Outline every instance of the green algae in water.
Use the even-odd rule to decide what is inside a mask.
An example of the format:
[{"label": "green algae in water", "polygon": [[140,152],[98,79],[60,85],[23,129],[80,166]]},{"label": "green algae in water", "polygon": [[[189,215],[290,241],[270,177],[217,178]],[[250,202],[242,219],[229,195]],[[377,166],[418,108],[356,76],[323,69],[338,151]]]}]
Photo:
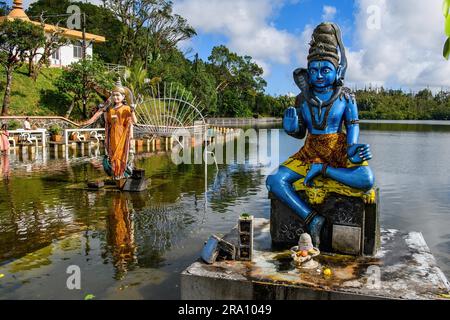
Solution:
[{"label": "green algae in water", "polygon": [[274,257],[274,260],[280,261],[283,260],[292,260],[292,256],[290,255],[293,253],[289,250],[287,250],[278,254]]},{"label": "green algae in water", "polygon": [[51,256],[60,250],[66,252],[75,250],[81,247],[81,240],[79,235],[75,235],[62,240],[56,243],[53,243],[38,250],[30,253],[19,259],[9,264],[9,271],[12,273],[27,271],[40,268],[44,266],[50,266],[52,263]]},{"label": "green algae in water", "polygon": [[53,244],[45,247],[34,252],[28,254],[18,260],[12,262],[9,266],[9,270],[11,273],[15,273],[23,271],[27,271],[40,268],[43,266],[48,266],[52,264],[50,257],[53,253]]},{"label": "green algae in water", "polygon": [[278,254],[274,257],[274,263],[278,272],[294,270],[293,260],[291,255],[292,253],[289,249]]}]

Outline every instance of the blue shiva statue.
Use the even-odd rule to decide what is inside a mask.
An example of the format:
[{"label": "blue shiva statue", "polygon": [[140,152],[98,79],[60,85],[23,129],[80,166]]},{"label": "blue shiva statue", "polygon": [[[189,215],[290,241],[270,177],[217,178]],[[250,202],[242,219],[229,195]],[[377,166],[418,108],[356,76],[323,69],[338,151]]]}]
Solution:
[{"label": "blue shiva statue", "polygon": [[360,132],[357,105],[354,96],[348,88],[342,87],[347,67],[347,61],[340,30],[338,26],[332,23],[322,23],[316,27],[313,33],[308,58],[308,69],[298,69],[294,71],[294,79],[301,91],[296,100],[296,107],[290,107],[285,112],[283,120],[283,128],[289,135],[302,140],[308,132],[304,146],[294,155],[281,165],[277,171],[268,177],[266,182],[268,190],[289,207],[302,219],[307,227],[317,248],[320,243],[320,235],[325,219],[297,194],[293,186],[299,179],[304,179],[304,185],[308,187],[314,186],[314,179],[319,176],[333,180],[352,188],[363,191],[370,191],[374,185],[374,175],[366,162],[372,158],[370,146],[366,144],[359,144],[359,136]]}]

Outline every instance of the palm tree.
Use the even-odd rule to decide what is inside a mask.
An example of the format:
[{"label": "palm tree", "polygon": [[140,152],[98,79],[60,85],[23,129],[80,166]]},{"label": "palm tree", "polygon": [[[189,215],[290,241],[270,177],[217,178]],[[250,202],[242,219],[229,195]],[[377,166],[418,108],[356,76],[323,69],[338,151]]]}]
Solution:
[{"label": "palm tree", "polygon": [[140,61],[133,64],[131,68],[128,68],[122,76],[124,84],[130,89],[135,97],[137,97],[144,94],[144,90],[147,83],[147,71],[144,66],[144,62]]}]

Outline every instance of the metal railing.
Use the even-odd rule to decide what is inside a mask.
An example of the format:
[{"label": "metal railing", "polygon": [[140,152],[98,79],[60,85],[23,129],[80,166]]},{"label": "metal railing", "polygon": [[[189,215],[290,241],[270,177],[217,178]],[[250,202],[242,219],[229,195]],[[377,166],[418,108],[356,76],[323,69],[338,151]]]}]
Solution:
[{"label": "metal railing", "polygon": [[0,122],[18,121],[19,122],[23,121],[27,118],[30,118],[29,119],[32,124],[38,122],[42,121],[44,122],[48,121],[47,125],[52,125],[51,121],[57,121],[71,127],[77,127],[80,125],[62,116],[0,116]]},{"label": "metal railing", "polygon": [[117,64],[105,63],[105,66],[108,71],[108,72],[115,73],[124,74],[126,70],[126,66],[121,65]]},{"label": "metal railing", "polygon": [[90,135],[90,137],[95,139],[98,141],[104,139],[104,135],[99,135],[99,132],[105,132],[105,129],[101,128],[88,128],[86,129],[65,129],[64,132],[64,143],[66,146],[69,142],[69,137],[71,133],[76,133],[74,134],[78,137],[76,141],[86,141],[84,137],[81,133],[88,132]]},{"label": "metal railing", "polygon": [[8,131],[11,137],[15,134],[19,134],[19,139],[22,141],[30,143],[35,143],[37,147],[38,145],[38,141],[37,136],[41,136],[41,142],[43,147],[45,148],[46,146],[46,138],[47,130],[43,129],[31,130],[19,129],[17,130],[12,130]]},{"label": "metal railing", "polygon": [[282,119],[280,118],[208,118],[207,117],[206,122],[211,125],[240,125],[259,124],[274,123],[278,123],[282,121]]}]

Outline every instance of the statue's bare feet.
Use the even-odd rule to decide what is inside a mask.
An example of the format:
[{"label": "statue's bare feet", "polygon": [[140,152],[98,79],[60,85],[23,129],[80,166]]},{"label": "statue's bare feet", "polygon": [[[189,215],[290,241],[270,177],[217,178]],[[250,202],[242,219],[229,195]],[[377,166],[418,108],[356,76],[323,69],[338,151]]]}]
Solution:
[{"label": "statue's bare feet", "polygon": [[320,237],[323,225],[324,225],[325,219],[323,216],[318,215],[314,217],[314,218],[308,226],[313,243],[316,248],[319,248],[320,244]]},{"label": "statue's bare feet", "polygon": [[315,163],[311,165],[310,169],[307,174],[304,180],[304,185],[308,187],[313,187],[314,185],[313,180],[322,173],[323,168],[323,164],[319,163]]}]

